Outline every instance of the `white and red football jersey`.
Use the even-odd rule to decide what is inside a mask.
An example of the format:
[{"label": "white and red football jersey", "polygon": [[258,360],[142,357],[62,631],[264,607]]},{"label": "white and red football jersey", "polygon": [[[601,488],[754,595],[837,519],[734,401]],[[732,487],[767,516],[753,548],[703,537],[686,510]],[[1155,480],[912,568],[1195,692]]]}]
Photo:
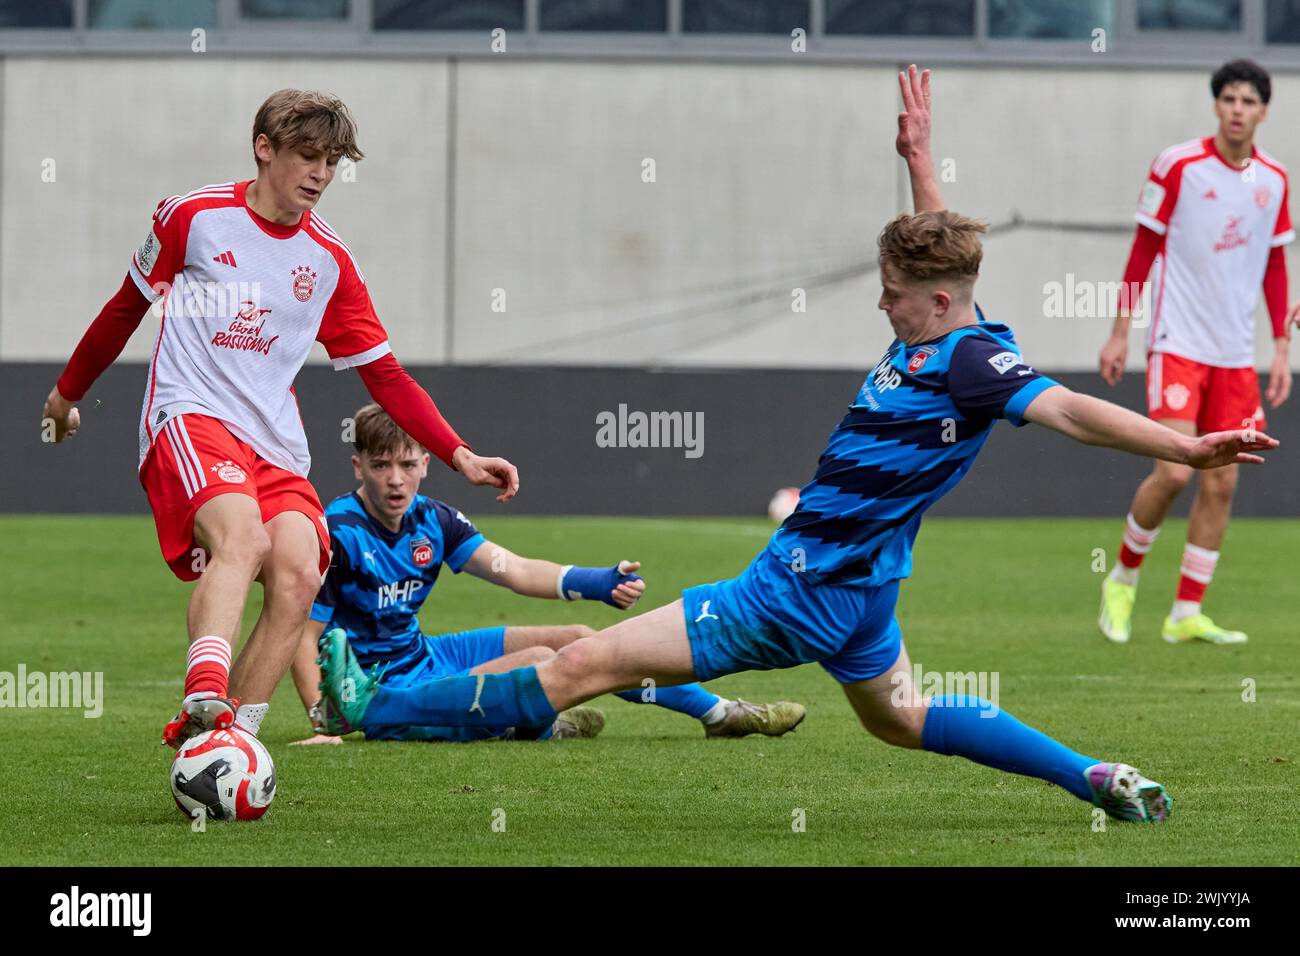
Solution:
[{"label": "white and red football jersey", "polygon": [[1155,159],[1139,200],[1136,220],[1165,238],[1151,276],[1152,316],[1147,335],[1148,352],[1169,352],[1209,365],[1224,367],[1254,367],[1254,320],[1270,250],[1296,238],[1289,215],[1288,173],[1278,161],[1256,147],[1246,168],[1234,168],[1217,152],[1212,137],[1187,142],[1167,148]]},{"label": "white and red football jersey", "polygon": [[180,413],[195,412],[215,417],[269,462],[305,478],[312,463],[292,385],[315,340],[322,342],[336,369],[360,366],[390,352],[386,333],[374,311],[364,280],[347,246],[313,210],[293,226],[276,225],[255,214],[245,203],[246,182],[211,185],[159,203],[151,230],[133,257],[129,273],[148,299],[163,298],[161,323],[150,364],[140,424],[140,464],[144,461],[163,423]]}]

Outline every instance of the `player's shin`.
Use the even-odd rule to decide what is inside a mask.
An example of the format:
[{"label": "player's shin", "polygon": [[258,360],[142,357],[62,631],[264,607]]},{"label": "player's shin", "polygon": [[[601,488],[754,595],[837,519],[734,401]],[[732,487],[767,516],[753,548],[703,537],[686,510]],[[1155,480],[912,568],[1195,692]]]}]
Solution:
[{"label": "player's shin", "polygon": [[1093,796],[1083,773],[1099,761],[1075,752],[1037,730],[1028,726],[990,702],[976,697],[963,695],[946,695],[931,699],[922,734],[922,749],[945,755],[956,755],[999,770],[1040,778],[1057,784],[1083,800],[1091,801]]}]

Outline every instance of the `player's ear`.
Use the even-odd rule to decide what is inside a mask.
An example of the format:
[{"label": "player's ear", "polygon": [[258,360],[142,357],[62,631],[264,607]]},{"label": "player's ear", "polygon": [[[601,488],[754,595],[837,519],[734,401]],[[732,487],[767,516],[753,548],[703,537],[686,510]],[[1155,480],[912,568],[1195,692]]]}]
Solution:
[{"label": "player's ear", "polygon": [[936,289],[932,294],[932,305],[937,316],[944,316],[949,310],[952,304],[953,296],[947,290],[941,289]]},{"label": "player's ear", "polygon": [[424,452],[421,457],[421,465],[419,475],[422,480],[427,477],[428,467],[430,460],[430,455],[428,452]]},{"label": "player's ear", "polygon": [[354,453],[351,457],[351,461],[354,469],[354,475],[357,480],[362,480],[363,478],[362,470],[361,466],[362,464],[360,456]]},{"label": "player's ear", "polygon": [[268,136],[264,133],[259,133],[254,143],[254,152],[257,159],[264,163],[269,164],[274,155],[275,151]]}]

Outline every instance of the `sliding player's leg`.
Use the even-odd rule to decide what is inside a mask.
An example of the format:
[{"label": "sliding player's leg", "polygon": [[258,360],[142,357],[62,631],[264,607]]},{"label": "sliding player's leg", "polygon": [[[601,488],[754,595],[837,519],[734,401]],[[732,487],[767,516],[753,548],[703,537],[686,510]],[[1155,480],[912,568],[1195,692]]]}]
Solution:
[{"label": "sliding player's leg", "polygon": [[992,702],[974,696],[953,694],[924,699],[912,680],[912,667],[905,649],[899,644],[897,660],[886,671],[869,679],[842,683],[845,694],[864,727],[880,740],[895,746],[960,756],[992,768],[1048,780],[1122,820],[1156,822],[1166,819],[1173,803],[1162,787],[1126,765],[1104,762],[1078,753],[1016,719]]},{"label": "sliding player's leg", "polygon": [[[640,688],[616,692],[615,696],[632,703],[654,705],[701,720],[709,737],[734,737],[757,733],[779,736],[793,729],[804,717],[802,705],[756,704],[747,701],[726,699],[694,683],[659,688],[647,678]],[[504,653],[538,646],[559,650],[581,638],[593,636],[598,632],[584,625],[546,627],[507,627],[505,633]],[[497,673],[510,669],[502,667],[489,672]]]},{"label": "sliding player's leg", "polygon": [[258,733],[275,687],[289,668],[310,609],[321,583],[321,540],[312,517],[300,511],[284,511],[272,517],[264,526],[272,545],[257,578],[263,584],[264,596],[261,612],[231,671],[230,680],[231,692],[241,700],[235,725],[253,734]]}]

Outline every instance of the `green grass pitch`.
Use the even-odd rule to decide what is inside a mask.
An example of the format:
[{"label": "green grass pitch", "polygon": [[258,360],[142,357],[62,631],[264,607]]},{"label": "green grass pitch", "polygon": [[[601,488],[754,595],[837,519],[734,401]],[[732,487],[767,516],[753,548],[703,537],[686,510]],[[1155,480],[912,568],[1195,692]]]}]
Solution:
[{"label": "green grass pitch", "polygon": [[[1300,550],[1300,521],[1234,521],[1206,610],[1252,637],[1243,647],[1166,646],[1158,636],[1174,587],[1184,526],[1171,521],[1146,568],[1130,646],[1111,646],[1094,629],[1099,577],[1092,569],[1095,548],[1114,554],[1120,520],[931,520],[921,529],[914,577],[903,586],[899,613],[911,659],[929,671],[998,671],[1001,707],[1085,753],[1132,763],[1169,787],[1177,802],[1168,826],[1110,825],[1096,832],[1089,807],[1051,785],[944,757],[889,748],[861,731],[834,682],[817,667],[737,675],[715,682],[719,692],[755,700],[796,699],[809,706],[806,723],[788,738],[706,741],[696,721],[659,709],[603,697],[607,731],[594,741],[458,745],[348,741],[340,747],[290,748],[308,729],[289,680],[280,686],[262,735],[277,763],[279,792],[263,821],[192,829],[173,804],[166,784],[170,753],[157,741],[180,696],[186,587],[172,579],[159,558],[151,523],[144,518],[0,517],[0,671],[103,671],[104,714],[93,720],[71,710],[0,709],[4,796],[0,804],[0,864],[632,864],[1073,864],[1098,865],[1296,864],[1300,835],[1296,799],[1300,697],[1294,561]],[[478,518],[488,536],[523,554],[596,565],[627,556],[645,561],[648,608],[675,598],[683,586],[733,575],[761,548],[770,528],[764,521],[725,520]],[[525,600],[474,579],[445,573],[422,618],[427,633],[507,623],[613,623],[619,613],[602,605]],[[256,585],[245,620],[245,635],[261,601]],[[1255,702],[1242,700],[1247,681],[1255,686]],[[792,826],[798,809],[807,821],[802,833]]]}]

